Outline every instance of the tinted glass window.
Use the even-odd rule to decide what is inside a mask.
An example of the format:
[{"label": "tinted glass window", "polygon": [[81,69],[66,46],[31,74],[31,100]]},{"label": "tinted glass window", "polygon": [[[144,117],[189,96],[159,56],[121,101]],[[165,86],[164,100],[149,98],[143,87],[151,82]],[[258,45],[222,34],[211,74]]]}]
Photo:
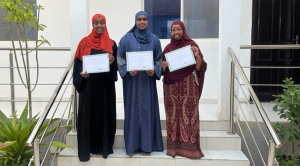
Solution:
[{"label": "tinted glass window", "polygon": [[184,0],[184,24],[185,24],[188,35],[192,38],[218,38],[219,36],[219,0]]},{"label": "tinted glass window", "polygon": [[144,0],[145,4],[144,3],[145,9],[145,10],[148,14],[148,26],[152,32],[156,35],[161,39],[167,39],[171,38],[170,27],[173,21],[178,20],[180,20],[180,0]]},{"label": "tinted glass window", "polygon": [[[0,41],[11,41],[10,33],[8,24],[7,20],[3,20],[3,19],[7,14],[6,10],[1,8],[0,9]],[[16,27],[14,23],[12,23],[12,27],[13,31],[14,40],[18,40],[17,36]],[[28,38],[30,38],[30,40],[35,40],[34,34],[33,36],[33,31],[30,29],[31,30],[27,31]],[[27,2],[31,4],[35,15],[37,14],[35,7],[34,8],[33,4],[36,4],[36,0],[28,0]],[[20,37],[23,38],[24,36],[23,30],[20,27]],[[35,34],[37,32],[35,31],[34,31]],[[28,26],[27,29],[29,28]]]}]

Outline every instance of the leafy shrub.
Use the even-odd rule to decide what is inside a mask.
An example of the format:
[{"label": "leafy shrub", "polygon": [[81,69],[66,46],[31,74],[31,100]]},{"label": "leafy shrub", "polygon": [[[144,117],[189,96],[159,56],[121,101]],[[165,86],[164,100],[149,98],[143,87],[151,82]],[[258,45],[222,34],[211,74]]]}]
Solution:
[{"label": "leafy shrub", "polygon": [[[26,142],[31,133],[35,126],[38,120],[37,115],[31,119],[31,121],[27,120],[28,113],[27,104],[23,111],[19,120],[17,120],[16,116],[16,112],[14,112],[12,121],[11,122],[0,109],[0,141],[3,143],[0,147],[0,166],[27,166],[30,160],[33,155],[33,147],[26,147]],[[41,138],[43,132],[47,127],[59,119],[54,119],[50,121],[43,124],[38,133],[37,138]],[[73,148],[69,146],[60,142],[55,142],[51,146]],[[54,133],[57,127],[55,127],[46,132],[44,137]],[[48,143],[44,144],[40,144],[40,146],[44,146],[50,144]],[[72,125],[59,126],[62,127],[69,127]]]}]

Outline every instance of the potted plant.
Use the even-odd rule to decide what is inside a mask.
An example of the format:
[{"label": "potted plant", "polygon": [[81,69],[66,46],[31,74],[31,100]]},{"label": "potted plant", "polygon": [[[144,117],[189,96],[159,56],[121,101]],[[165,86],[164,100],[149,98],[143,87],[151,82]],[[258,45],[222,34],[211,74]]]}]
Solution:
[{"label": "potted plant", "polygon": [[277,112],[280,117],[288,120],[289,124],[289,127],[285,127],[281,124],[278,122],[274,124],[273,125],[279,137],[282,141],[283,142],[285,138],[291,143],[285,144],[281,151],[277,151],[278,154],[283,151],[283,154],[287,154],[285,153],[291,144],[292,148],[291,152],[287,157],[283,156],[278,156],[276,160],[281,161],[286,164],[290,163],[293,165],[300,165],[299,158],[300,157],[295,157],[295,141],[299,140],[300,138],[299,126],[300,124],[300,86],[298,86],[294,85],[294,81],[292,81],[292,78],[285,78],[287,79],[282,81],[284,82],[283,89],[283,94],[275,95],[273,95],[277,98],[272,102],[277,104],[273,107],[273,111]]}]

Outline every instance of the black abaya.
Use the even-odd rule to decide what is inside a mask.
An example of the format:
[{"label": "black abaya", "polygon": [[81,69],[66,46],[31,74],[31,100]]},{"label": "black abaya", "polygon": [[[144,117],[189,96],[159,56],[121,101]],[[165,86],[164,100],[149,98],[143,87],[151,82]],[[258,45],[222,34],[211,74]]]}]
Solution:
[{"label": "black abaya", "polygon": [[[80,74],[82,71],[82,62],[80,59],[76,58],[74,65],[73,78],[73,83],[77,90],[79,94],[79,104],[77,126],[78,154],[80,161],[88,161],[90,157],[90,153],[95,154],[102,154],[105,159],[108,155],[113,153],[113,147],[116,129],[116,102],[115,85],[115,81],[117,81],[117,67],[116,60],[117,46],[114,41],[113,50],[113,55],[115,58],[114,62],[110,66],[110,72],[100,73],[95,73],[89,74],[89,78],[83,78]],[[100,50],[96,50],[92,49],[90,55],[96,54],[107,53]]]}]

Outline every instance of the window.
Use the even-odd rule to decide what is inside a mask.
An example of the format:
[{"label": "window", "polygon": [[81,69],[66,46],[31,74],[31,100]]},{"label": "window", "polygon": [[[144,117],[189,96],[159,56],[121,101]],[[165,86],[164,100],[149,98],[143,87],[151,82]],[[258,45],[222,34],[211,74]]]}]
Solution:
[{"label": "window", "polygon": [[[151,31],[155,34],[161,39],[170,39],[171,37],[170,28],[173,21],[178,20],[182,20],[186,27],[187,34],[192,38],[218,38],[219,34],[219,0],[144,0],[145,11],[148,13],[148,19],[149,23],[148,25]],[[183,7],[183,15],[181,15],[181,10]]]},{"label": "window", "polygon": [[145,4],[145,10],[148,14],[148,26],[152,32],[156,35],[161,39],[166,39],[171,38],[170,27],[173,21],[178,20],[180,20],[180,0],[144,0]]},{"label": "window", "polygon": [[[1,8],[0,9],[0,41],[11,41],[10,33],[7,20],[3,20],[7,13],[5,9]],[[37,13],[33,4],[36,4],[36,0],[28,0],[27,2],[31,4],[35,15],[37,15]],[[13,34],[14,36],[14,40],[18,40],[16,33],[16,28],[15,24],[12,23]],[[29,39],[31,40],[35,40],[34,36],[31,30],[30,29],[27,33]],[[20,35],[22,39],[24,36],[24,35],[21,29],[20,31]],[[33,32],[36,33],[36,31]]]}]

